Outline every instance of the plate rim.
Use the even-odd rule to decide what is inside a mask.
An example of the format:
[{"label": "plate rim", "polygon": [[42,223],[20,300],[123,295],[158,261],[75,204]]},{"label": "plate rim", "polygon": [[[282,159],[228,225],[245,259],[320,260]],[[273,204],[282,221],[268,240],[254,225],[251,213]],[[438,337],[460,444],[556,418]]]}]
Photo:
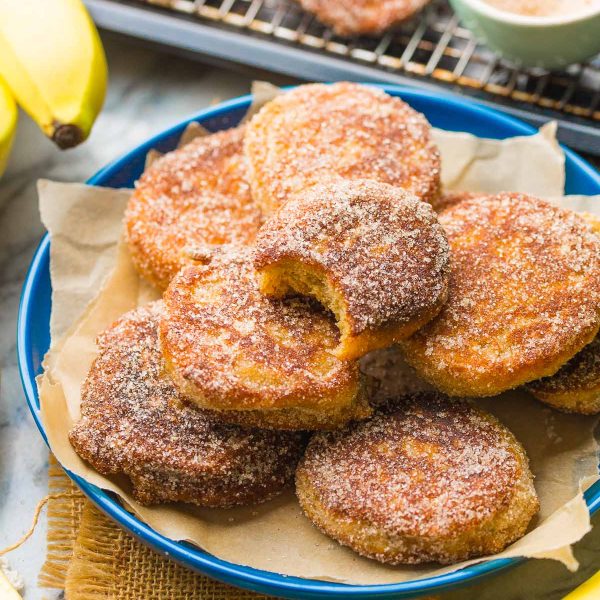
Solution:
[{"label": "plate rim", "polygon": [[[91,501],[120,525],[157,551],[168,555],[183,564],[227,583],[261,592],[283,594],[293,597],[335,597],[358,598],[413,597],[472,583],[480,579],[524,562],[524,557],[497,559],[483,563],[478,563],[454,572],[427,578],[388,584],[355,585],[289,576],[245,566],[220,559],[198,548],[175,541],[157,532],[128,512],[105,491],[85,481],[67,470],[68,475]],[[31,314],[34,310],[33,292],[40,277],[49,266],[49,236],[46,231],[35,251],[22,288],[17,319],[17,352],[19,372],[29,409],[44,441],[48,444],[41,418],[30,345]],[[191,121],[205,121],[247,106],[252,99],[252,95],[245,95],[199,111],[167,127],[118,157],[99,170],[85,182],[91,185],[99,185],[112,172],[118,170],[168,137],[175,134]],[[445,106],[457,107],[461,111],[474,112],[483,117],[517,131],[514,135],[526,135],[536,132],[535,128],[517,119],[456,95],[445,93],[435,94],[403,86],[367,83],[407,99],[423,99]],[[567,160],[567,167],[594,179],[600,191],[600,174],[586,161],[568,148],[563,147]],[[585,500],[592,515],[600,508],[600,481],[585,491]]]}]

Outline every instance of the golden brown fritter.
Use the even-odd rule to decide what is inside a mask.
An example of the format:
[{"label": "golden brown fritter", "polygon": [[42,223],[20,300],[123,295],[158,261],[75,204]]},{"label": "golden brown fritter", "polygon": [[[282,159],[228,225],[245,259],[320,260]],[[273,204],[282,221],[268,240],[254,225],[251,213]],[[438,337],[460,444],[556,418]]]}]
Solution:
[{"label": "golden brown fritter", "polygon": [[585,212],[583,213],[579,213],[581,217],[585,220],[592,229],[595,234],[600,234],[600,217],[594,214]]},{"label": "golden brown fritter", "polygon": [[431,128],[425,117],[398,98],[389,96],[381,90],[352,83],[343,82],[330,85],[320,84],[303,85],[278,96],[264,106],[248,125],[244,144],[253,196],[265,214],[270,214],[294,195],[304,192],[315,184],[337,179],[371,179],[404,188],[424,201],[434,201],[439,194],[440,159],[438,150],[431,138]]},{"label": "golden brown fritter", "polygon": [[163,290],[175,274],[186,263],[185,248],[201,244],[252,243],[261,224],[261,213],[251,197],[245,160],[242,153],[244,127],[239,127],[199,138],[155,161],[139,180],[129,202],[125,218],[127,237],[132,258],[141,275]]},{"label": "golden brown fritter", "polygon": [[408,362],[426,379],[442,391],[455,396],[489,396],[554,373],[594,338],[600,325],[600,240],[577,214],[523,194],[503,193],[498,195],[465,200],[443,211],[439,217],[449,239],[452,260],[448,300],[439,315],[410,338],[401,342]]},{"label": "golden brown fritter", "polygon": [[434,209],[438,213],[464,200],[480,197],[486,195],[481,193],[456,191],[452,192],[447,191],[442,193],[433,205]]},{"label": "golden brown fritter", "polygon": [[418,393],[435,391],[435,388],[418,376],[415,370],[407,364],[399,347],[395,345],[388,348],[377,350],[366,355],[360,361],[360,368],[368,382],[369,392],[369,401],[372,407],[383,406],[398,398]]},{"label": "golden brown fritter", "polygon": [[539,506],[525,452],[513,435],[494,417],[465,402],[452,401],[433,392],[400,399],[368,421],[354,424],[341,431],[318,433],[312,438],[295,474],[297,494],[304,512],[323,532],[362,555],[391,564],[416,564],[434,561],[446,564],[501,551],[509,544],[522,536]]},{"label": "golden brown fritter", "polygon": [[359,34],[376,35],[410,18],[427,4],[430,0],[298,0],[304,9],[316,15],[319,20],[332,27],[338,35],[347,36]]},{"label": "golden brown fritter", "polygon": [[[596,414],[600,412],[600,339],[597,335],[594,340],[559,369],[554,375],[529,383],[526,387],[537,399],[561,411],[585,414]],[[596,234],[600,234],[600,220],[596,215],[589,213],[579,213]]]},{"label": "golden brown fritter", "polygon": [[357,363],[338,359],[331,354],[339,339],[334,320],[313,301],[302,299],[271,300],[260,294],[252,262],[253,250],[246,247],[224,247],[206,256],[196,256],[206,263],[184,268],[171,283],[165,294],[166,314],[161,324],[162,346],[168,368],[182,393],[202,407],[222,411],[222,418],[242,423],[288,429],[318,429],[339,427],[352,418],[361,418],[369,414]]},{"label": "golden brown fritter", "polygon": [[314,297],[335,315],[341,334],[340,342],[333,352],[341,359],[355,359],[374,349],[386,347],[412,334],[438,313],[447,296],[449,265],[449,251],[447,239],[431,206],[399,188],[369,180],[342,181],[314,186],[304,194],[289,201],[263,226],[257,238],[255,264],[258,271],[261,292],[271,297],[284,297],[296,293]]},{"label": "golden brown fritter", "polygon": [[584,414],[596,414],[600,412],[600,339],[598,335],[592,342],[559,369],[554,375],[529,383],[526,387],[536,398],[549,405],[562,411]]},{"label": "golden brown fritter", "polygon": [[136,499],[144,504],[172,501],[182,501],[210,507],[225,507],[262,502],[281,492],[291,482],[296,464],[304,448],[304,439],[297,433],[254,430],[223,424],[207,411],[200,410],[184,401],[165,372],[158,341],[158,321],[164,309],[160,301],[126,314],[98,338],[99,353],[92,366],[83,387],[80,421],[72,428],[69,438],[77,453],[102,474],[124,473],[131,478]]}]

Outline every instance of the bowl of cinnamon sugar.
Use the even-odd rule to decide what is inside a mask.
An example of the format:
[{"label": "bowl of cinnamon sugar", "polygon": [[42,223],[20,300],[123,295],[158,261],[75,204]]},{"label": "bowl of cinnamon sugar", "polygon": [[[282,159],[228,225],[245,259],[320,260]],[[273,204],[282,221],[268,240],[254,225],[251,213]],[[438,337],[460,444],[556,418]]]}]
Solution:
[{"label": "bowl of cinnamon sugar", "polygon": [[592,58],[600,52],[600,0],[449,0],[464,25],[473,31],[477,37],[504,58],[520,66],[552,70],[563,69],[572,64],[582,62]]}]

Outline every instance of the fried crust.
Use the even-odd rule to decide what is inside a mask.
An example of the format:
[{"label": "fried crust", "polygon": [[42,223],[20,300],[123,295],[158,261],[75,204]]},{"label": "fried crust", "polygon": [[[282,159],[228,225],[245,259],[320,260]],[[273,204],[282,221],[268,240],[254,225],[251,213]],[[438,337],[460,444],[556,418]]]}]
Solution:
[{"label": "fried crust", "polygon": [[600,236],[600,217],[591,213],[586,212],[582,213],[579,213],[581,217],[585,220],[592,229],[594,233],[599,234]]},{"label": "fried crust", "polygon": [[412,334],[438,313],[447,296],[449,265],[449,250],[446,237],[431,206],[399,188],[369,180],[360,181],[339,181],[315,186],[305,194],[288,201],[263,227],[257,236],[255,261],[261,292],[271,297],[283,297],[298,293],[314,297],[335,315],[341,335],[340,342],[333,352],[341,359],[356,359],[375,349],[386,347]]},{"label": "fried crust", "polygon": [[369,401],[372,407],[380,407],[394,401],[398,398],[423,392],[431,392],[436,391],[434,387],[419,377],[414,369],[406,363],[402,352],[398,345],[383,349],[379,349],[364,356],[360,361],[360,367],[368,382],[369,392]]},{"label": "fried crust", "polygon": [[201,407],[222,411],[223,419],[269,427],[288,429],[318,429],[339,427],[351,419],[367,417],[370,411],[364,393],[358,363],[336,359],[330,352],[338,343],[338,333],[332,317],[313,301],[297,298],[273,301],[260,294],[252,262],[253,250],[243,247],[224,247],[203,258],[205,263],[184,268],[171,283],[164,295],[166,314],[161,323],[161,342],[167,366],[181,392]]},{"label": "fried crust", "polygon": [[396,400],[389,409],[379,411],[373,419],[352,425],[344,430],[317,434],[312,438],[296,472],[296,491],[304,512],[323,532],[362,555],[389,564],[416,564],[434,561],[447,564],[500,551],[524,534],[539,505],[525,452],[517,440],[497,419],[465,402],[451,401],[433,392]]},{"label": "fried crust", "polygon": [[305,10],[314,14],[321,21],[334,29],[335,33],[341,36],[348,36],[360,34],[376,35],[410,18],[427,4],[430,0],[298,0]]},{"label": "fried crust", "polygon": [[475,193],[477,192],[455,191],[444,191],[438,198],[433,205],[434,209],[438,213],[464,200],[476,198],[485,194]]},{"label": "fried crust", "polygon": [[[565,364],[553,375],[530,383],[526,387],[537,399],[561,411],[583,414],[595,414],[600,413],[600,339],[598,336]],[[595,233],[600,235],[600,220],[596,215],[589,213],[580,213],[581,217],[587,222]]]},{"label": "fried crust", "polygon": [[295,466],[304,448],[303,436],[297,433],[254,430],[223,424],[211,413],[200,410],[183,400],[165,371],[158,341],[158,321],[164,309],[160,301],[126,314],[98,337],[99,354],[92,365],[82,391],[81,418],[70,431],[69,439],[78,454],[103,474],[125,473],[132,480],[134,497],[143,504],[180,501],[211,507],[227,507],[262,502],[280,493],[292,480]]},{"label": "fried crust", "polygon": [[164,289],[175,274],[187,261],[184,249],[188,246],[229,243],[252,244],[261,223],[261,213],[251,196],[247,176],[246,164],[242,151],[244,127],[239,127],[195,139],[181,148],[170,152],[153,163],[137,183],[128,205],[125,216],[126,233],[133,262],[141,275],[160,289]]},{"label": "fried crust", "polygon": [[529,383],[526,387],[536,398],[549,405],[562,411],[584,414],[596,414],[600,412],[600,338],[596,337],[592,342],[559,369],[554,375]]},{"label": "fried crust", "polygon": [[439,315],[410,338],[401,342],[407,360],[421,376],[445,393],[457,396],[489,396],[554,373],[594,338],[600,325],[600,241],[577,214],[532,197],[514,193],[503,193],[497,195],[464,200],[442,212],[439,218],[450,243],[452,262],[448,300]]},{"label": "fried crust", "polygon": [[431,138],[431,128],[425,117],[398,98],[389,96],[381,90],[352,83],[343,82],[330,85],[320,84],[303,85],[278,96],[264,106],[248,125],[244,145],[249,167],[249,177],[253,196],[265,214],[270,214],[294,195],[301,193],[316,184],[335,179],[371,179],[404,188],[424,201],[433,201],[439,195],[440,159],[438,150]]}]

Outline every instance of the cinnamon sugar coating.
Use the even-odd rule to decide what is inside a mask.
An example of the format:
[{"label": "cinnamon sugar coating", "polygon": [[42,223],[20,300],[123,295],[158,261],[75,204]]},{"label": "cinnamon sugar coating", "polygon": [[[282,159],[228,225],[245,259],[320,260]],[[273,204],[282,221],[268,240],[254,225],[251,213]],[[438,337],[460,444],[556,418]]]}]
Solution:
[{"label": "cinnamon sugar coating", "polygon": [[332,27],[338,35],[345,36],[360,34],[379,34],[399,23],[410,18],[427,4],[430,0],[299,0],[303,8],[309,12],[314,13],[320,21]]},{"label": "cinnamon sugar coating", "polygon": [[588,224],[591,228],[593,232],[600,235],[600,217],[595,214],[585,212],[583,213],[578,213]]},{"label": "cinnamon sugar coating", "polygon": [[438,150],[431,138],[429,122],[397,97],[391,97],[381,90],[352,83],[342,82],[330,85],[320,84],[303,85],[279,96],[264,106],[248,125],[244,146],[249,162],[249,176],[253,196],[266,215],[271,213],[294,195],[301,193],[316,184],[336,179],[372,179],[404,188],[424,201],[433,201],[439,194],[440,159]]},{"label": "cinnamon sugar coating", "polygon": [[598,335],[592,342],[559,369],[554,375],[529,383],[526,387],[536,398],[549,405],[565,412],[571,412],[585,414],[595,414],[600,413],[600,339]]},{"label": "cinnamon sugar coating", "polygon": [[494,417],[465,402],[452,401],[433,392],[397,400],[387,409],[381,409],[372,420],[355,424],[341,431],[319,433],[313,436],[296,472],[296,491],[304,512],[323,532],[362,555],[390,564],[416,564],[434,561],[447,564],[500,551],[524,534],[539,505],[525,452],[513,435]]},{"label": "cinnamon sugar coating", "polygon": [[126,232],[132,258],[141,275],[163,290],[175,274],[186,263],[185,248],[197,245],[231,243],[252,244],[261,223],[261,213],[252,199],[248,182],[246,164],[242,151],[244,127],[238,127],[196,139],[182,147],[167,154],[154,162],[137,183],[128,205],[125,217]]},{"label": "cinnamon sugar coating", "polygon": [[423,392],[434,392],[435,388],[419,377],[414,369],[406,363],[401,349],[395,345],[388,348],[376,350],[363,357],[360,361],[360,367],[361,371],[367,379],[369,387],[369,401],[372,407],[379,407],[387,404],[395,399]]},{"label": "cinnamon sugar coating", "polygon": [[257,236],[255,262],[262,292],[272,297],[281,297],[295,292],[315,297],[336,316],[341,335],[340,342],[335,351],[336,356],[347,359],[357,358],[374,349],[385,347],[412,334],[438,313],[447,296],[449,263],[449,250],[446,237],[431,206],[399,188],[369,180],[348,181],[341,180],[315,186],[302,195],[292,199],[267,221]]},{"label": "cinnamon sugar coating", "polygon": [[172,281],[165,294],[166,315],[161,324],[162,346],[168,368],[181,392],[201,407],[219,410],[226,420],[285,429],[325,429],[341,426],[351,419],[365,417],[371,412],[366,401],[357,363],[338,359],[330,353],[339,341],[334,320],[314,302],[304,299],[271,300],[260,294],[252,262],[253,249],[243,247],[224,247],[203,257],[204,263],[184,268]]},{"label": "cinnamon sugar coating", "polygon": [[433,204],[434,208],[438,213],[464,200],[480,197],[486,195],[481,193],[461,191],[444,191]]},{"label": "cinnamon sugar coating", "polygon": [[200,410],[184,401],[165,372],[158,341],[158,321],[164,309],[160,301],[126,314],[98,337],[99,353],[92,366],[83,387],[80,421],[70,431],[69,438],[77,453],[103,474],[124,473],[132,480],[135,499],[144,504],[179,501],[212,507],[225,507],[262,502],[281,492],[291,481],[295,466],[304,448],[304,438],[297,433],[254,430],[223,424],[207,411]]},{"label": "cinnamon sugar coating", "polygon": [[555,207],[546,202],[523,194],[503,193],[496,195],[465,200],[443,211],[439,217],[450,242],[452,261],[448,300],[439,315],[410,338],[401,342],[407,360],[421,376],[446,393],[459,396],[490,396],[525,383],[554,373],[594,338],[600,325],[600,241],[583,219],[573,212]]},{"label": "cinnamon sugar coating", "polygon": [[[561,411],[585,414],[595,414],[600,413],[600,337],[596,336],[594,340],[559,369],[554,375],[529,383],[526,387],[537,399]],[[600,234],[600,220],[596,215],[589,213],[579,213],[595,234]]]}]

